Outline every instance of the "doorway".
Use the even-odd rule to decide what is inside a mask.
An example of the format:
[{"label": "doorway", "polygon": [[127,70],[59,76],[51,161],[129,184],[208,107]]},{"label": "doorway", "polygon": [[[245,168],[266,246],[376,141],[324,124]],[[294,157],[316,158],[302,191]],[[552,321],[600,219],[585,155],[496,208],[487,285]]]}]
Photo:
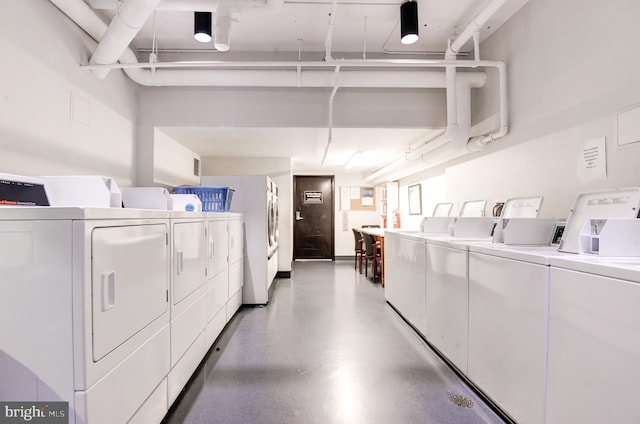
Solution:
[{"label": "doorway", "polygon": [[294,176],[294,235],[293,260],[315,259],[319,260],[324,259],[334,260],[334,176]]}]

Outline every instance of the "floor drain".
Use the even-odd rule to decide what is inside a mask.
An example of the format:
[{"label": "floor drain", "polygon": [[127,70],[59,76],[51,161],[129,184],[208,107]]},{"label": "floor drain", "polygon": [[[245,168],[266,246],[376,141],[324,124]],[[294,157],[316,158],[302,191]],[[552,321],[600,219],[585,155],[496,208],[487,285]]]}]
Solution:
[{"label": "floor drain", "polygon": [[468,408],[472,408],[474,406],[474,402],[471,399],[461,395],[456,395],[452,397],[452,400],[454,404],[460,407]]}]

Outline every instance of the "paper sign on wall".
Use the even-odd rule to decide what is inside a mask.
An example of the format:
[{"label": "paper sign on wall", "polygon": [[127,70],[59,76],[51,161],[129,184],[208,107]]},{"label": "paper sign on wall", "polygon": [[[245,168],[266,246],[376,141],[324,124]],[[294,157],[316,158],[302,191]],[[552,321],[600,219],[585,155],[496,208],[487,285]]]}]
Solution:
[{"label": "paper sign on wall", "polygon": [[604,136],[599,138],[584,142],[580,147],[578,155],[578,177],[579,181],[584,182],[594,180],[602,180],[606,179],[606,139]]}]

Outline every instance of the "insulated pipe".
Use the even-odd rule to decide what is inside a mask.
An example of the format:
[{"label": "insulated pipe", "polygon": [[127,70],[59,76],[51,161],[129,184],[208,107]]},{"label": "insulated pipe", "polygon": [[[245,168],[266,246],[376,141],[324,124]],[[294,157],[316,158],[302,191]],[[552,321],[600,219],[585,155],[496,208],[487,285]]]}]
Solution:
[{"label": "insulated pipe", "polygon": [[[126,49],[155,9],[160,0],[125,0],[117,9],[115,14],[106,32],[100,39],[99,43],[88,63],[95,64],[108,64],[117,62],[119,58]],[[98,78],[103,79],[108,75],[109,68],[92,71]]]},{"label": "insulated pipe", "polygon": [[327,33],[325,41],[325,61],[332,61],[333,59],[331,55],[332,45],[332,36],[334,24],[335,17],[337,9],[337,0],[333,0],[332,4],[332,8],[330,14],[329,25],[328,23]]},{"label": "insulated pipe", "polygon": [[100,40],[103,36],[107,29],[107,26],[84,1],[72,0],[50,0],[54,5],[88,34],[95,40]]},{"label": "insulated pipe", "polygon": [[228,6],[220,5],[216,11],[214,25],[214,45],[217,50],[222,51],[228,51],[230,48],[230,38],[231,16],[231,12]]},{"label": "insulated pipe", "polygon": [[329,111],[328,134],[328,138],[321,162],[321,166],[323,166],[325,162],[328,153],[329,147],[332,141],[333,121],[333,108],[335,96],[340,85],[340,67],[336,67],[335,72],[335,80],[334,85],[329,101]]},{"label": "insulated pipe", "polygon": [[[447,121],[447,127],[445,133],[435,139],[426,142],[413,151],[407,154],[407,159],[410,160],[420,157],[425,153],[448,143],[455,139],[459,136],[458,121],[458,91],[456,81],[456,66],[448,65],[445,70],[446,80]],[[451,61],[455,61],[455,55],[448,49],[444,60]],[[470,125],[470,112],[465,113],[463,124]],[[464,106],[468,111],[470,108],[470,95],[465,98]]]},{"label": "insulated pipe", "polygon": [[[176,11],[204,11],[215,12],[220,5],[235,6],[239,6],[241,10],[248,9],[259,9],[268,12],[278,12],[281,8],[284,0],[241,0],[240,2],[233,0],[161,0],[155,10]],[[88,0],[92,9],[104,9],[108,10],[117,8],[120,0]]]},{"label": "insulated pipe", "polygon": [[505,4],[507,0],[492,0],[471,22],[465,29],[449,46],[448,51],[455,54],[459,52],[466,42],[474,36],[472,35],[484,27],[484,25],[497,11],[501,7]]},{"label": "insulated pipe", "polygon": [[503,62],[498,68],[499,72],[500,100],[500,129],[497,131],[484,136],[478,136],[470,139],[467,144],[467,149],[470,151],[480,151],[490,142],[505,136],[507,133],[509,128],[508,123],[508,98],[507,91],[506,66]]},{"label": "insulated pipe", "polygon": [[[154,75],[148,70],[137,68],[125,69],[126,74],[137,83],[147,86],[242,86],[265,87],[334,87],[333,73],[318,70],[302,71],[299,75],[296,69],[288,70],[273,69],[259,70],[250,69],[228,70],[164,70],[156,71]],[[443,72],[400,71],[403,78],[391,79],[388,72],[376,71],[347,71],[341,70],[341,87],[367,87],[428,88],[443,88],[445,84],[445,78]],[[481,87],[486,80],[486,74],[477,72],[469,73],[458,73],[459,83],[464,87]],[[121,58],[121,62],[133,61],[137,64],[137,58],[129,49]]]}]

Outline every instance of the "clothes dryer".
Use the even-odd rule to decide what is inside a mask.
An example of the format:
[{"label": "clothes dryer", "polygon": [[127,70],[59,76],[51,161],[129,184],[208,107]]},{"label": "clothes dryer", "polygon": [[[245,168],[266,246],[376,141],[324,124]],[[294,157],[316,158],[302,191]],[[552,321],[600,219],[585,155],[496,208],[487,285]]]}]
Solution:
[{"label": "clothes dryer", "polygon": [[234,212],[242,213],[244,220],[244,282],[242,292],[242,304],[267,304],[270,296],[270,291],[278,269],[277,212],[277,187],[269,177],[262,175],[246,175],[244,176],[201,176],[201,185],[206,186],[227,186],[235,190],[230,210]]},{"label": "clothes dryer", "polygon": [[166,376],[169,369],[169,307],[168,300],[169,278],[169,221],[167,212],[118,209],[33,207],[35,208],[0,208],[0,318],[5,324],[0,327],[0,375],[4,376],[0,389],[0,399],[4,401],[69,401],[69,423],[124,423],[133,420],[158,423],[167,412]]}]

